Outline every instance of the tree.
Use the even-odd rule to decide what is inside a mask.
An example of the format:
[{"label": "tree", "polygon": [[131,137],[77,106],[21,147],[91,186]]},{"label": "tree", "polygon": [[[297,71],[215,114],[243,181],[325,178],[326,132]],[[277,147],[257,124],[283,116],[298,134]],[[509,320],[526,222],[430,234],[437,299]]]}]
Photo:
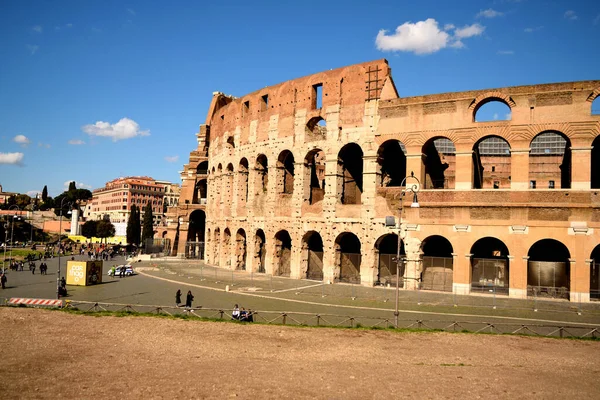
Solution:
[{"label": "tree", "polygon": [[68,192],[73,191],[77,189],[76,186],[76,185],[75,181],[71,181],[69,184]]},{"label": "tree", "polygon": [[126,230],[127,243],[135,244],[139,244],[140,240],[140,223],[139,212],[137,207],[134,203],[131,208],[131,212],[130,213]]},{"label": "tree", "polygon": [[81,228],[82,235],[89,239],[90,239],[95,236],[96,236],[97,230],[97,225],[98,221],[92,220],[87,220],[82,226],[82,230]]},{"label": "tree", "polygon": [[148,202],[144,210],[143,226],[142,237],[142,243],[145,244],[146,239],[152,238],[154,237],[153,218],[152,206],[151,202]]},{"label": "tree", "polygon": [[46,202],[47,198],[48,198],[48,194],[47,185],[45,185],[42,191],[42,193],[41,197],[43,202]]},{"label": "tree", "polygon": [[[93,195],[89,190],[85,189],[72,189],[64,192],[54,198],[54,211],[57,216],[60,215],[60,207],[62,201],[63,207],[63,217],[69,209],[66,204],[71,203],[71,209],[72,209],[79,205],[83,201],[91,199]],[[68,199],[63,202],[63,198]]]},{"label": "tree", "polygon": [[96,237],[103,238],[113,237],[115,235],[115,231],[116,231],[114,226],[110,221],[104,220],[99,220],[101,221],[97,221],[96,230]]}]

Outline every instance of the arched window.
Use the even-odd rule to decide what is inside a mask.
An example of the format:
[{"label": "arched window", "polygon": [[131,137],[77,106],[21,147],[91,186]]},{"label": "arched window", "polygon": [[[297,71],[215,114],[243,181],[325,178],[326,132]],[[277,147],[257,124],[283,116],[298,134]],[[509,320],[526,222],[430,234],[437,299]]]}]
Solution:
[{"label": "arched window", "polygon": [[306,156],[304,162],[304,201],[311,205],[319,202],[323,200],[325,191],[325,153],[320,149],[312,149]]},{"label": "arched window", "polygon": [[275,236],[275,244],[274,265],[275,269],[273,272],[274,275],[285,276],[291,276],[291,262],[292,244],[292,240],[289,234],[286,230],[283,230],[278,232]]},{"label": "arched window", "polygon": [[306,269],[306,279],[323,280],[323,242],[319,233],[314,231],[309,231],[304,235],[302,248],[303,252],[303,262],[306,263],[302,266]]},{"label": "arched window", "polygon": [[489,98],[478,105],[474,112],[474,122],[484,122],[512,120],[511,109],[508,104],[505,103],[504,100],[495,98]]},{"label": "arched window", "polygon": [[247,158],[241,158],[238,168],[238,195],[239,193],[238,202],[239,205],[243,206],[247,203],[248,197],[248,170],[249,166]]},{"label": "arched window", "polygon": [[494,136],[487,136],[478,141],[473,148],[473,189],[491,189],[510,188],[511,166],[511,158],[510,147],[507,141],[500,137]]},{"label": "arched window", "polygon": [[361,242],[355,234],[348,232],[343,232],[335,239],[335,264],[339,269],[339,276],[338,278],[340,282],[356,283],[360,283],[361,279],[360,275],[361,259]]},{"label": "arched window", "polygon": [[479,292],[486,294],[508,294],[509,286],[509,254],[507,246],[501,240],[491,237],[486,237],[478,240],[474,243],[471,249],[471,258],[472,278],[471,283],[472,291]]},{"label": "arched window", "polygon": [[255,181],[255,195],[259,196],[267,193],[268,187],[268,162],[267,158],[264,154],[260,154],[257,158],[255,165],[255,174],[256,172]]},{"label": "arched window", "polygon": [[569,298],[570,282],[570,253],[566,246],[557,240],[551,239],[544,239],[536,242],[530,249],[528,253],[528,276],[527,280],[528,290],[528,295],[534,297]]},{"label": "arched window", "polygon": [[351,143],[344,146],[338,154],[337,192],[339,201],[343,204],[361,204],[361,197],[363,189],[363,152],[359,145],[355,143]]},{"label": "arched window", "polygon": [[406,150],[403,144],[397,140],[388,140],[381,145],[378,150],[377,157],[378,166],[379,166],[377,182],[379,186],[386,187],[399,187],[406,176]]},{"label": "arched window", "polygon": [[278,157],[277,166],[278,179],[277,184],[277,192],[285,194],[292,194],[294,187],[294,177],[295,173],[294,168],[294,158],[292,153],[288,150],[283,150]]},{"label": "arched window", "polygon": [[548,189],[561,188],[565,189],[571,187],[571,145],[569,140],[564,134],[554,131],[540,132],[530,143],[529,169],[530,189]]},{"label": "arched window", "polygon": [[322,140],[326,138],[327,129],[326,122],[322,117],[318,116],[310,119],[306,125],[305,134],[305,141],[307,142],[311,141]]},{"label": "arched window", "polygon": [[591,114],[594,115],[600,115],[600,96],[598,96],[592,103],[591,110]]},{"label": "arched window", "polygon": [[427,238],[423,241],[422,248],[423,252],[421,282],[421,289],[428,290],[452,291],[453,287],[453,248],[450,242],[442,236],[435,235]]},{"label": "arched window", "polygon": [[595,138],[592,144],[591,161],[591,188],[596,189],[600,189],[600,136]]},{"label": "arched window", "polygon": [[235,251],[236,257],[236,261],[235,270],[246,270],[246,257],[247,253],[246,242],[246,235],[244,230],[241,228],[237,230],[236,239],[236,247]]},{"label": "arched window", "polygon": [[424,185],[425,189],[443,189],[454,188],[455,174],[455,166],[456,150],[452,141],[446,138],[440,137],[435,137],[428,140],[422,147],[423,161],[426,175]]},{"label": "arched window", "polygon": [[[398,246],[398,234],[387,234],[380,237],[376,242],[375,246],[378,253],[378,275],[377,284],[384,285],[394,284],[398,267],[398,262],[396,261]],[[404,282],[405,264],[401,261],[400,266],[399,286],[402,287]],[[400,253],[401,257],[405,255],[404,242],[401,243]]]}]

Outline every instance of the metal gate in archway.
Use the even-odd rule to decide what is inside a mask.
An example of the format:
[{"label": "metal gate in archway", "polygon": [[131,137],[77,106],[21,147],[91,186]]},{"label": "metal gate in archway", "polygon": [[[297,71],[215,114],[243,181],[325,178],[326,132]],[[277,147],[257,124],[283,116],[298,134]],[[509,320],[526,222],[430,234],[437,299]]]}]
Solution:
[{"label": "metal gate in archway", "polygon": [[323,274],[323,252],[317,252],[312,250],[308,250],[308,258],[307,279],[318,280],[323,280],[324,275]]},{"label": "metal gate in archway", "polygon": [[421,278],[421,289],[426,290],[445,291],[452,292],[453,288],[453,258],[449,257],[445,257],[423,256],[422,260],[423,264],[423,268]]},{"label": "metal gate in archway", "polygon": [[360,283],[360,275],[361,253],[341,253],[340,266],[340,272],[339,281],[349,283]]},{"label": "metal gate in archway", "polygon": [[199,259],[204,260],[204,250],[205,242],[195,241],[197,242],[191,241],[187,241],[185,247],[185,258],[190,259]]},{"label": "metal gate in archway", "polygon": [[278,275],[280,276],[289,277],[291,274],[291,249],[287,248],[282,248],[280,252],[279,263]]}]

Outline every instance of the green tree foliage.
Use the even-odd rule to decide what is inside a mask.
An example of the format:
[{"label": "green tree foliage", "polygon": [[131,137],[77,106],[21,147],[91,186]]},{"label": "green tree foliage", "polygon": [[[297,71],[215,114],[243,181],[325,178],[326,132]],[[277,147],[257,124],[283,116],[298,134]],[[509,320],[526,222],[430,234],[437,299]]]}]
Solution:
[{"label": "green tree foliage", "polygon": [[101,221],[97,221],[96,230],[96,237],[103,238],[113,237],[115,235],[115,231],[116,231],[114,226],[110,221],[104,220],[99,220]]},{"label": "green tree foliage", "polygon": [[140,244],[140,220],[139,211],[138,207],[134,204],[131,209],[126,230],[127,243],[134,244]]},{"label": "green tree foliage", "polygon": [[69,184],[68,192],[69,190],[69,192],[73,191],[77,189],[76,186],[76,185],[75,181],[71,181]]},{"label": "green tree foliage", "polygon": [[28,206],[31,204],[31,197],[25,194],[19,194],[15,196],[10,196],[7,200],[5,204],[4,203],[2,209],[8,209],[12,207],[15,209],[14,205],[18,206],[19,209],[23,210]]},{"label": "green tree foliage", "polygon": [[44,211],[54,208],[54,202],[53,198],[48,196],[47,199],[42,202],[39,206],[39,210]]},{"label": "green tree foliage", "polygon": [[142,237],[142,243],[145,243],[146,239],[154,237],[153,218],[152,206],[151,202],[148,202],[144,210],[143,226]]},{"label": "green tree foliage", "polygon": [[42,191],[42,193],[41,198],[43,202],[47,202],[46,201],[48,198],[48,194],[47,185],[45,185]]},{"label": "green tree foliage", "polygon": [[98,221],[92,220],[87,220],[82,226],[82,230],[81,228],[82,235],[89,239],[95,236],[96,236],[97,230],[97,225]]},{"label": "green tree foliage", "polygon": [[[54,198],[54,211],[57,216],[60,214],[61,201],[63,205],[63,217],[67,213],[69,209],[72,209],[77,206],[83,201],[86,201],[92,198],[92,192],[86,189],[74,189],[62,193]],[[71,208],[68,207],[68,203],[71,203]],[[64,197],[66,200],[62,201]],[[73,184],[75,182],[70,182]]]}]

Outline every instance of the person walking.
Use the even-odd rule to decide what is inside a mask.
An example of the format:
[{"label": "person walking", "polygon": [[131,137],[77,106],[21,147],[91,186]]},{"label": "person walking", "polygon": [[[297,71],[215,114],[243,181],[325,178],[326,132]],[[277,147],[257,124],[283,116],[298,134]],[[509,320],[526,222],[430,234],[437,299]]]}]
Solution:
[{"label": "person walking", "polygon": [[176,306],[179,307],[180,307],[181,303],[181,294],[182,294],[180,289],[178,289],[176,293]]},{"label": "person walking", "polygon": [[192,308],[192,304],[194,297],[191,292],[192,291],[188,291],[186,298],[185,308]]},{"label": "person walking", "polygon": [[5,289],[6,281],[7,283],[7,278],[5,274],[3,273],[1,273],[0,276],[0,280],[2,289]]}]

